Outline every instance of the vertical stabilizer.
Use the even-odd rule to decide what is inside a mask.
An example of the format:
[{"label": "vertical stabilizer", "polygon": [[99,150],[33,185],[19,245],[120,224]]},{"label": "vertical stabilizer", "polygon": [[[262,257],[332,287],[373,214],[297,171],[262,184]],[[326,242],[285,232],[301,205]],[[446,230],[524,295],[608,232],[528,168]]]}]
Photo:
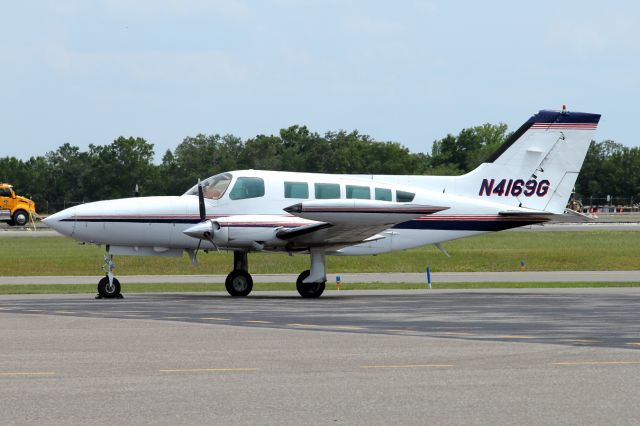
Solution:
[{"label": "vertical stabilizer", "polygon": [[456,193],[466,196],[474,197],[504,204],[546,211],[558,214],[563,212],[583,163],[593,135],[601,116],[597,114],[574,112],[542,110],[533,116],[525,123],[484,163],[474,170],[458,178],[456,184]]}]

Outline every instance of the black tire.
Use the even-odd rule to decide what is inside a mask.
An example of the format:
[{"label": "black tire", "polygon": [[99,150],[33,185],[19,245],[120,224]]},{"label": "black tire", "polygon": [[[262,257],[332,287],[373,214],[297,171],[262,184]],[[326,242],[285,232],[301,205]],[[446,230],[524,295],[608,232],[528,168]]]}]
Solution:
[{"label": "black tire", "polygon": [[113,278],[113,285],[110,289],[109,284],[109,280],[107,276],[106,276],[100,280],[97,287],[98,293],[102,298],[116,298],[120,296],[121,286],[119,282],[116,278]]},{"label": "black tire", "polygon": [[231,296],[238,297],[243,297],[248,295],[252,291],[253,285],[253,281],[251,275],[246,271],[241,269],[237,269],[229,273],[225,281],[225,286],[227,291]]},{"label": "black tire", "polygon": [[321,296],[325,289],[325,281],[317,283],[303,283],[303,280],[307,278],[310,274],[310,270],[306,270],[300,274],[297,280],[296,284],[297,290],[303,298],[317,298]]},{"label": "black tire", "polygon": [[18,210],[18,211],[14,213],[12,221],[13,221],[16,226],[24,226],[28,224],[29,220],[29,214],[23,210]]}]

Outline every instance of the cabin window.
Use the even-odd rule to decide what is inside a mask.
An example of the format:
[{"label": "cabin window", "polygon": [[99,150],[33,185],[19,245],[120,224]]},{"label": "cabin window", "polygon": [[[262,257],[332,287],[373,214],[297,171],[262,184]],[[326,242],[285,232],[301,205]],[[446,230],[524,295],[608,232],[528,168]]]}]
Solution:
[{"label": "cabin window", "polygon": [[284,184],[285,198],[307,199],[309,196],[308,184],[305,182],[285,182]]},{"label": "cabin window", "polygon": [[315,183],[315,199],[340,199],[340,184],[319,183]]},{"label": "cabin window", "polygon": [[360,186],[346,185],[346,198],[351,199],[371,199],[370,188],[365,186]]},{"label": "cabin window", "polygon": [[416,194],[412,193],[403,191],[396,191],[396,201],[399,202],[412,202]]},{"label": "cabin window", "polygon": [[263,179],[251,177],[239,177],[237,180],[233,188],[229,194],[229,199],[236,200],[263,197],[265,193],[265,188]]},{"label": "cabin window", "polygon": [[385,201],[392,201],[392,192],[390,189],[382,188],[375,188],[375,198],[376,200]]}]

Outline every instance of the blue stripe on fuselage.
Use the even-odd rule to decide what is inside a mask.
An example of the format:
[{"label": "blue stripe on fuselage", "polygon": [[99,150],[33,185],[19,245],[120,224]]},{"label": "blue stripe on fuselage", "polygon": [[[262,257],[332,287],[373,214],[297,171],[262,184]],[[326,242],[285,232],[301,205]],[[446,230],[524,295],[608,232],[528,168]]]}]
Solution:
[{"label": "blue stripe on fuselage", "polygon": [[393,228],[400,229],[428,230],[475,231],[499,231],[524,226],[545,222],[547,220],[513,220],[509,221],[505,220],[413,220],[395,225]]}]

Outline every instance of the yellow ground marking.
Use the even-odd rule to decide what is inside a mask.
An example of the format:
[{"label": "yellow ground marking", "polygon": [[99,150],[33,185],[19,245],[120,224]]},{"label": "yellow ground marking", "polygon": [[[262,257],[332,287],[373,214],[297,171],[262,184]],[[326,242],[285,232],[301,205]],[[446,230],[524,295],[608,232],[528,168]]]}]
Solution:
[{"label": "yellow ground marking", "polygon": [[271,321],[257,320],[247,320],[243,322],[247,323],[264,324],[272,324],[272,322]]},{"label": "yellow ground marking", "polygon": [[504,339],[534,339],[537,338],[533,336],[515,335],[499,335],[495,337],[497,338]]},{"label": "yellow ground marking", "polygon": [[363,330],[367,329],[366,327],[354,326],[330,326],[333,328],[343,330]]},{"label": "yellow ground marking", "polygon": [[122,314],[122,316],[131,317],[146,317],[149,315],[145,314]]},{"label": "yellow ground marking", "polygon": [[290,323],[289,322],[288,326],[295,327],[300,327],[315,328],[320,327],[320,326],[312,324],[291,323]]},{"label": "yellow ground marking", "polygon": [[369,365],[361,366],[361,368],[368,369],[388,369],[409,368],[450,368],[455,366],[452,364],[408,364],[404,365],[401,364],[397,365]]},{"label": "yellow ground marking", "polygon": [[441,335],[462,336],[473,336],[477,335],[476,333],[460,332],[438,332],[434,334]]},{"label": "yellow ground marking", "polygon": [[576,365],[636,365],[640,364],[640,361],[568,361],[566,362],[556,362],[551,365],[569,366]]},{"label": "yellow ground marking", "polygon": [[567,342],[582,343],[597,343],[601,342],[599,340],[583,339],[565,339],[561,341],[563,341]]},{"label": "yellow ground marking", "polygon": [[194,373],[201,372],[232,372],[253,371],[257,371],[259,368],[195,368],[191,369],[162,369],[158,371],[165,373],[169,373],[196,372]]},{"label": "yellow ground marking", "polygon": [[163,317],[163,319],[183,319],[187,317],[179,316],[165,316],[167,317]]},{"label": "yellow ground marking", "polygon": [[626,343],[626,345],[636,346],[640,346],[640,342],[628,342],[630,343]]},{"label": "yellow ground marking", "polygon": [[21,376],[45,376],[54,375],[57,373],[53,372],[0,372],[0,377]]},{"label": "yellow ground marking", "polygon": [[202,317],[199,319],[203,320],[207,320],[222,321],[226,321],[230,320],[228,318],[214,317]]}]

